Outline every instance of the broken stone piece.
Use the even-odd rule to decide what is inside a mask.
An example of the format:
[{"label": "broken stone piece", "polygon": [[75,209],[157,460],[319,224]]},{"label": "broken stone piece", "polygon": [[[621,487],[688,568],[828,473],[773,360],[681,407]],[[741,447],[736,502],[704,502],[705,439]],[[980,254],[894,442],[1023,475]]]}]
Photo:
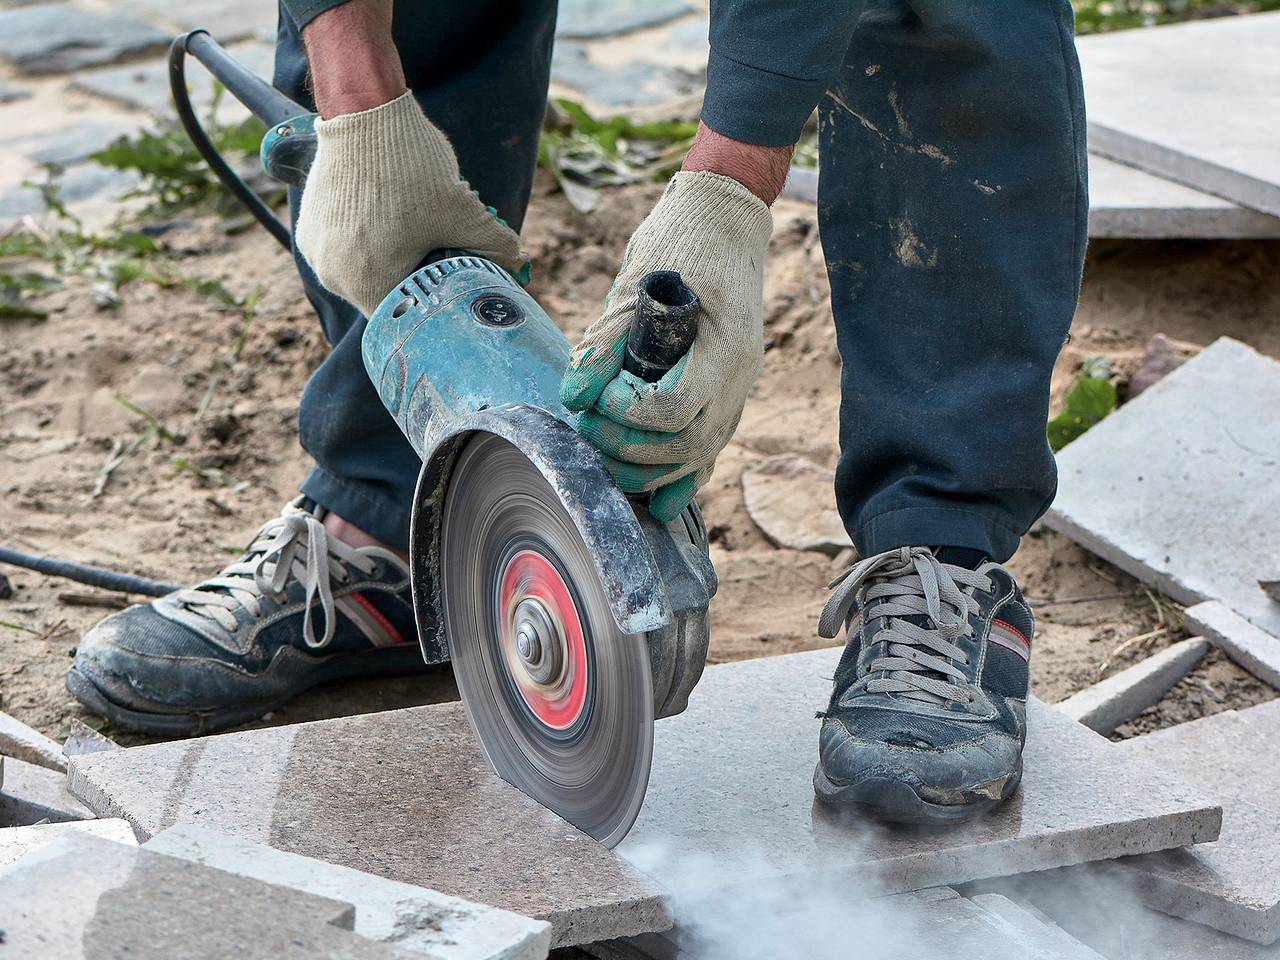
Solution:
[{"label": "broken stone piece", "polygon": [[4,904],[4,950],[9,956],[69,960],[128,957],[132,960],[171,960],[178,957],[235,957],[241,960],[301,960],[308,957],[340,960],[422,960],[422,956],[359,937],[351,931],[355,911],[349,903],[311,895],[118,843],[80,834],[62,837],[0,870],[0,903]]},{"label": "broken stone piece", "polygon": [[21,859],[27,852],[40,848],[69,833],[83,833],[119,843],[133,845],[137,843],[131,826],[123,819],[97,819],[83,821],[0,828],[0,868]]},{"label": "broken stone piece", "polygon": [[72,791],[100,814],[126,817],[143,840],[174,824],[197,825],[220,833],[551,922],[555,947],[669,928],[672,921],[660,887],[651,879],[496,776],[475,744],[461,704],[448,703],[247,731],[70,757]]},{"label": "broken stone piece", "polygon": [[114,62],[126,56],[162,48],[169,40],[166,34],[136,17],[123,13],[90,11],[68,3],[45,3],[0,11],[0,59],[10,62],[19,73],[36,74],[67,72],[86,67]]},{"label": "broken stone piece", "polygon": [[58,822],[93,819],[95,814],[68,793],[66,774],[7,757],[4,762],[4,777],[3,788],[0,792],[0,827],[32,825],[43,821]]},{"label": "broken stone piece", "polygon": [[144,845],[147,850],[197,862],[217,869],[320,896],[350,900],[356,909],[355,933],[370,939],[394,943],[403,948],[421,951],[441,960],[543,960],[548,954],[551,927],[548,923],[356,870],[275,849],[194,826],[179,825],[160,832]]},{"label": "broken stone piece", "polygon": [[1274,555],[1276,517],[1280,515],[1280,417],[1265,414],[1280,409],[1280,363],[1235,340],[1221,338],[1133,400],[1125,404],[1057,454],[1061,486],[1045,524],[1185,605],[1216,599],[1263,630],[1280,637],[1280,608],[1257,586],[1258,559]]},{"label": "broken stone piece", "polygon": [[1108,735],[1125,722],[1131,720],[1161,700],[1167,692],[1191,671],[1208,650],[1210,643],[1202,638],[1195,637],[1175,643],[1138,663],[1081,691],[1055,705],[1057,709],[1098,733]]},{"label": "broken stone piece", "polygon": [[108,750],[122,749],[119,744],[95,730],[75,717],[70,720],[70,733],[63,745],[62,751],[64,756],[71,756]]},{"label": "broken stone piece", "polygon": [[1260,629],[1220,602],[1209,601],[1187,608],[1184,615],[1187,627],[1201,633],[1222,650],[1230,658],[1258,678],[1280,690],[1280,638]]},{"label": "broken stone piece", "polygon": [[66,771],[66,762],[59,745],[54,741],[6,713],[0,711],[0,755],[10,757],[61,772]]},{"label": "broken stone piece", "polygon": [[1173,343],[1162,332],[1151,336],[1137,369],[1128,381],[1128,398],[1133,399],[1175,369],[1180,363],[1177,350]]},{"label": "broken stone piece", "polygon": [[1019,793],[988,816],[941,831],[903,831],[815,801],[812,786],[820,723],[814,711],[825,707],[841,648],[708,666],[686,713],[656,723],[652,772],[645,802],[634,829],[616,850],[673,891],[693,869],[703,887],[734,893],[763,885],[784,886],[798,878],[820,877],[824,886],[838,886],[846,895],[888,893],[1171,847],[1217,838],[1221,808],[1180,786],[1175,789],[1147,765],[1119,756],[1109,742],[1035,699],[1029,701],[1025,773]]},{"label": "broken stone piece", "polygon": [[834,556],[851,544],[836,507],[833,472],[801,456],[788,453],[769,458],[744,470],[742,476],[743,497],[747,512],[769,541],[777,546],[798,550],[812,550]]}]

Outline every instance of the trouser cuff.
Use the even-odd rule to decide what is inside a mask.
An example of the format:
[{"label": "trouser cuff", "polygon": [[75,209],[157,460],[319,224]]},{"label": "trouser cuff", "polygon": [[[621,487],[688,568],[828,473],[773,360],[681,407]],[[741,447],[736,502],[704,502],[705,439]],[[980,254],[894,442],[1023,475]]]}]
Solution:
[{"label": "trouser cuff", "polygon": [[335,513],[386,545],[403,552],[408,550],[411,513],[411,502],[401,494],[380,490],[378,486],[339,477],[315,464],[299,490],[326,510]]},{"label": "trouser cuff", "polygon": [[892,509],[869,518],[852,536],[861,557],[867,557],[905,546],[934,546],[943,545],[981,550],[998,563],[1006,562],[1016,552],[1022,533],[1000,519],[980,511],[966,508],[938,506],[919,506]]}]

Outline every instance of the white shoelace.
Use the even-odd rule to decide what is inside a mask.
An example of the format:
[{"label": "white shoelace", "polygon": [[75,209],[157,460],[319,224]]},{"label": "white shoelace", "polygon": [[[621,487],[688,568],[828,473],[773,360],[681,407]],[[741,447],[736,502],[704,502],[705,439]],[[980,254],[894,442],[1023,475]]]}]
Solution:
[{"label": "white shoelace", "polygon": [[[260,616],[260,602],[265,596],[282,602],[290,583],[295,579],[305,586],[306,608],[303,624],[304,642],[312,649],[322,648],[332,640],[336,627],[332,582],[342,583],[350,579],[344,563],[368,575],[373,573],[375,565],[372,559],[337,539],[330,539],[320,519],[290,503],[281,515],[264,525],[241,558],[224,568],[219,575],[174,595],[172,600],[195,614],[213,620],[231,632],[237,627],[234,611],[243,607],[254,617]],[[325,623],[322,637],[315,637],[312,615],[317,594]]]},{"label": "white shoelace", "polygon": [[[928,548],[914,547],[890,551],[862,560],[830,584],[837,588],[824,608],[819,621],[820,636],[835,637],[855,606],[869,619],[885,620],[873,641],[885,645],[883,652],[868,663],[849,690],[896,694],[930,702],[972,702],[969,679],[955,664],[968,665],[967,654],[952,641],[974,632],[967,615],[980,611],[976,599],[961,586],[990,590],[991,578],[967,568],[941,563]],[[931,626],[926,628],[898,618],[926,614]]]}]

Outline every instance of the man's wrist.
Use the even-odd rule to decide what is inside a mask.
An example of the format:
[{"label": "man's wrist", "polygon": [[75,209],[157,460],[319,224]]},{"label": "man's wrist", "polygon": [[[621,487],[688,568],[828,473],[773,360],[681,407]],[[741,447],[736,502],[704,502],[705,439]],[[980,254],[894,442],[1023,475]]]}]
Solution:
[{"label": "man's wrist", "polygon": [[684,160],[682,170],[688,172],[705,171],[729,177],[737,181],[768,205],[772,205],[782,190],[790,165],[793,147],[766,147],[735,140],[717,133],[700,121],[695,141]]},{"label": "man's wrist", "polygon": [[394,100],[406,91],[406,81],[391,30],[392,0],[350,0],[320,14],[306,24],[301,33],[309,62],[312,90],[317,109],[322,119],[368,110]]}]

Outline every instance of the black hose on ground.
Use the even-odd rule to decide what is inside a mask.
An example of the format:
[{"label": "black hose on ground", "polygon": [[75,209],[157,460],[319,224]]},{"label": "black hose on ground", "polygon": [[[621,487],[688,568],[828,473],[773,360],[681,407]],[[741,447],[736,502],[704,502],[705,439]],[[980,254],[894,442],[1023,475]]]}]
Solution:
[{"label": "black hose on ground", "polygon": [[162,596],[183,588],[181,585],[161,583],[95,566],[25,553],[0,546],[0,562],[35,571],[50,576],[66,579],[107,590],[151,596]]}]

